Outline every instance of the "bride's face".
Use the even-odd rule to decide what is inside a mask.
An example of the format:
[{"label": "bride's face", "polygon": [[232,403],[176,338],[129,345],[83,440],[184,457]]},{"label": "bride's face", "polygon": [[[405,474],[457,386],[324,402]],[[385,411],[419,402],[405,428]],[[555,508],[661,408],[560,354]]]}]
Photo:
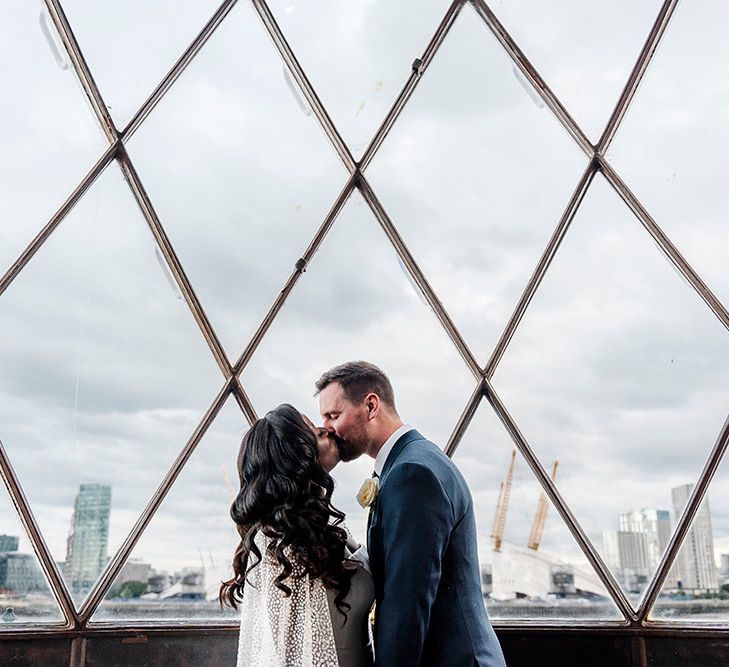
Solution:
[{"label": "bride's face", "polygon": [[313,423],[306,415],[301,414],[302,418],[312,431],[317,440],[318,458],[319,464],[329,473],[339,461],[339,454],[336,442],[325,427],[316,427]]}]

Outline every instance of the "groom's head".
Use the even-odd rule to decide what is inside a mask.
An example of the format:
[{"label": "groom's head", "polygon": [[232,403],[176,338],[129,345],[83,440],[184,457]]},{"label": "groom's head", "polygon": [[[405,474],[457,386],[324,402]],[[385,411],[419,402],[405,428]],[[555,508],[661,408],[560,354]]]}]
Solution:
[{"label": "groom's head", "polygon": [[399,423],[392,386],[386,375],[375,365],[362,361],[352,361],[335,367],[324,373],[315,384],[324,426],[334,434],[342,461],[351,461],[366,452],[373,456],[386,437],[382,438],[383,433],[391,432],[393,424]]}]

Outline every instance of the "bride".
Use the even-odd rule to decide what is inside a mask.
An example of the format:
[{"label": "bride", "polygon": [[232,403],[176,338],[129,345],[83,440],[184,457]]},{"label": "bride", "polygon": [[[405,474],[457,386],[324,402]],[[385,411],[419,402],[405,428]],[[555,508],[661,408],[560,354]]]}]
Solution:
[{"label": "bride", "polygon": [[243,438],[237,462],[241,488],[231,508],[231,516],[242,539],[233,556],[234,577],[221,585],[220,602],[242,610],[237,667],[372,667],[374,660],[368,615],[374,599],[374,587],[364,547],[359,547],[343,525],[344,514],[330,504],[334,483],[328,472],[337,460],[336,446],[324,429],[318,429],[292,406],[285,404],[279,406],[254,423]]}]

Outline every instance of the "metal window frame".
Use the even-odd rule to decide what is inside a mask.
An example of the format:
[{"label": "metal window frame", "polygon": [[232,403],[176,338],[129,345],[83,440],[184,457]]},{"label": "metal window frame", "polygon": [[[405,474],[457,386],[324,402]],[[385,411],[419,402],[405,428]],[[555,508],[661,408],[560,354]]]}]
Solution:
[{"label": "metal window frame", "polygon": [[[0,473],[66,621],[66,626],[30,626],[0,633],[0,640],[29,634],[80,637],[85,634],[125,631],[172,632],[196,628],[212,631],[234,631],[233,622],[93,622],[92,616],[193,451],[229,396],[233,396],[250,424],[257,415],[239,377],[356,187],[476,380],[476,386],[445,447],[451,457],[484,398],[491,406],[626,619],[622,621],[494,621],[499,628],[561,629],[615,632],[627,629],[660,633],[682,631],[725,636],[724,624],[668,623],[647,619],[729,443],[729,417],[724,425],[639,607],[634,609],[551,480],[491,384],[494,373],[532,299],[540,285],[596,173],[601,173],[657,244],[728,331],[729,313],[605,158],[677,6],[678,0],[664,1],[597,145],[593,145],[484,0],[453,0],[422,55],[412,64],[412,72],[358,162],[354,159],[285,38],[265,0],[250,0],[279,54],[350,176],[254,335],[232,365],[191,284],[124,146],[230,13],[237,0],[224,0],[122,131],[116,128],[59,1],[43,0],[109,146],[53,216],[0,279],[0,297],[112,160],[117,162],[164,259],[223,376],[223,385],[128,535],[77,611],[40,530],[3,446],[0,442]],[[466,3],[470,5],[573,140],[588,157],[588,163],[491,356],[481,368],[367,180],[364,173],[402,112]]]}]

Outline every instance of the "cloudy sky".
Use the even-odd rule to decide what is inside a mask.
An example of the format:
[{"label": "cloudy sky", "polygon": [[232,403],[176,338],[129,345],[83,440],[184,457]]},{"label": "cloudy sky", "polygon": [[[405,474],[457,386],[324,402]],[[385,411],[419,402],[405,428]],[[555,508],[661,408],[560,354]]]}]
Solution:
[{"label": "cloudy sky", "polygon": [[[119,169],[112,163],[0,299],[0,434],[55,559],[63,560],[74,499],[80,482],[104,482],[113,485],[109,553],[114,553],[224,381],[161,257]],[[557,485],[599,550],[603,529],[617,528],[617,513],[647,506],[671,510],[670,487],[695,481],[729,407],[729,336],[602,177],[598,174],[494,378],[494,385],[546,469],[559,457]],[[349,176],[292,81],[253,8],[242,2],[232,12],[126,146],[148,194],[227,353],[234,361],[262,319]],[[478,360],[485,363],[588,161],[520,76],[481,20],[466,6],[367,173],[373,188]],[[313,382],[323,370],[346,359],[365,358],[380,364],[393,380],[402,417],[444,445],[475,386],[474,378],[412,283],[363,199],[354,193],[241,377],[259,414],[286,400],[316,419]],[[719,298],[729,302],[726,155],[729,86],[723,68],[729,49],[721,37],[729,22],[729,9],[695,3],[680,5],[610,152],[610,161]],[[0,169],[0,273],[5,271],[102,153],[106,145],[72,70],[46,37],[54,30],[36,4],[3,2],[0,29],[4,138]],[[314,7],[285,0],[269,5],[354,157],[362,153],[447,8],[446,2],[321,1]],[[597,141],[658,10],[659,3],[536,2],[502,0],[491,7],[592,141]],[[215,8],[215,2],[89,3],[62,3],[114,120],[123,127]],[[234,460],[246,421],[230,400],[205,437],[132,554],[170,572],[190,564],[223,569],[236,541],[226,516],[236,478]],[[498,488],[509,463],[511,440],[484,401],[456,454],[475,496],[485,563]],[[525,462],[518,458],[505,539],[525,545],[540,490]],[[372,463],[363,460],[337,469],[337,501],[362,540],[365,519],[352,497]],[[709,494],[717,555],[729,551],[729,470],[723,465]],[[557,513],[551,509],[541,549],[578,565],[585,560]],[[8,499],[0,500],[0,533],[20,531]]]}]

